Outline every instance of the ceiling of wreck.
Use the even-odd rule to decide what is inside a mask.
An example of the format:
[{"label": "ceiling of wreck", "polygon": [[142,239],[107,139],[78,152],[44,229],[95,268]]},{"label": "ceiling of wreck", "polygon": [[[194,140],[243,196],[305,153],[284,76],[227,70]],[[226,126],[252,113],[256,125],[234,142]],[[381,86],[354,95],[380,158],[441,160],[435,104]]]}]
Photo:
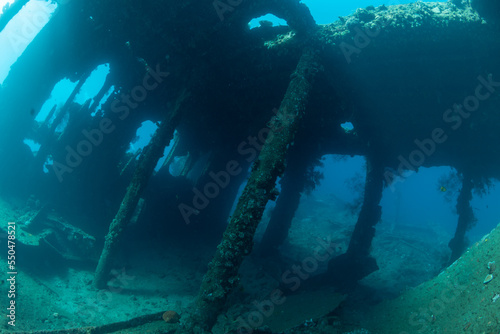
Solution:
[{"label": "ceiling of wreck", "polygon": [[[181,134],[185,152],[229,154],[244,140],[267,124],[280,103],[303,46],[308,43],[321,50],[323,71],[318,77],[312,95],[310,112],[299,135],[318,146],[317,154],[339,153],[348,154],[377,154],[386,166],[395,169],[401,166],[401,157],[416,161],[411,165],[434,166],[448,165],[463,169],[472,169],[480,177],[497,176],[497,146],[498,134],[492,128],[497,119],[498,96],[486,88],[483,94],[492,93],[472,112],[448,112],[455,104],[476,103],[467,99],[484,80],[495,82],[498,65],[494,55],[498,54],[499,45],[495,26],[488,24],[469,6],[459,7],[457,2],[439,3],[422,3],[362,9],[329,25],[317,26],[304,5],[291,1],[245,1],[233,11],[228,11],[222,20],[215,14],[212,3],[162,1],[130,2],[118,5],[112,1],[70,2],[57,8],[68,15],[55,15],[13,67],[0,92],[4,105],[15,105],[18,110],[39,110],[56,82],[67,76],[74,81],[84,78],[100,64],[109,63],[111,72],[107,83],[128,92],[140,80],[148,68],[165,68],[169,76],[158,90],[154,90],[103,147],[103,152],[117,146],[125,149],[143,120],[161,121],[175,103],[175,99],[185,90],[190,91],[189,107],[184,108],[178,130]],[[2,138],[23,138],[28,134],[35,138],[28,113],[23,113],[13,122],[3,122]],[[290,28],[264,26],[250,30],[247,22],[265,13],[272,13],[287,20]],[[427,141],[439,129],[434,135],[446,139],[422,159],[420,154],[410,156],[418,147],[414,140]],[[347,134],[339,127],[345,121],[353,122],[356,132]],[[65,143],[55,141],[53,155],[63,157]],[[19,84],[36,93],[20,100]],[[67,133],[59,136],[67,142],[77,142],[78,138]],[[115,152],[111,164],[118,164],[124,152]],[[83,123],[97,122],[89,116]],[[4,150],[19,149],[14,145]],[[479,159],[482,164],[469,164]]]},{"label": "ceiling of wreck", "polygon": [[[113,85],[123,92],[130,91],[141,79],[147,68],[165,69],[169,76],[160,88],[149,93],[148,97],[103,146],[103,151],[115,150],[109,164],[118,164],[124,154],[112,148],[127,146],[143,120],[161,121],[185,89],[192,95],[177,127],[182,139],[184,152],[191,151],[199,156],[211,151],[221,155],[231,154],[240,143],[266,126],[280,102],[304,45],[311,44],[321,51],[323,71],[318,77],[311,97],[309,114],[298,137],[317,147],[317,156],[331,153],[354,154],[376,154],[386,167],[396,169],[405,161],[412,160],[409,167],[449,165],[462,170],[468,169],[479,177],[497,177],[497,149],[498,132],[492,129],[498,117],[498,98],[494,86],[481,90],[487,95],[472,112],[454,110],[453,105],[478,102],[469,98],[483,81],[495,82],[499,67],[494,55],[498,54],[499,45],[495,26],[488,24],[468,5],[461,8],[457,2],[439,3],[422,3],[362,9],[329,25],[316,26],[306,7],[296,1],[245,1],[234,10],[224,13],[223,21],[215,15],[212,3],[163,1],[129,2],[118,5],[112,1],[70,2],[57,8],[68,15],[55,15],[13,67],[0,92],[4,105],[15,105],[18,110],[39,110],[56,82],[67,76],[74,81],[87,77],[99,64],[109,63],[111,72],[107,87]],[[22,113],[16,120],[2,123],[2,138],[38,137],[30,123],[30,113]],[[265,13],[272,13],[287,20],[290,27],[263,26],[249,30],[248,21]],[[64,158],[64,143],[77,143],[78,137],[65,132],[53,144],[54,157]],[[427,143],[435,139],[443,141],[430,146],[431,154],[413,153],[420,148],[415,141]],[[29,99],[20,99],[19,84],[34,92]],[[355,131],[346,134],[339,125],[347,121],[354,123]],[[80,115],[80,122],[95,123],[96,119]],[[4,150],[19,150],[16,144]],[[76,130],[76,116],[70,116]],[[470,164],[479,159],[482,164]]]}]

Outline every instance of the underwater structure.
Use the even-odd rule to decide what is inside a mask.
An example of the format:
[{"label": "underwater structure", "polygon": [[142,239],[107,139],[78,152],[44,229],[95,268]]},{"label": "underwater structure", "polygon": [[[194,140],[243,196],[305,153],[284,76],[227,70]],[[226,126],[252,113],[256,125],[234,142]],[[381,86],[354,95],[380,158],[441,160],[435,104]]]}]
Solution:
[{"label": "underwater structure", "polygon": [[[465,233],[476,223],[470,202],[473,192],[500,178],[500,117],[499,6],[493,1],[479,0],[369,7],[327,25],[317,25],[305,5],[296,0],[210,1],[61,1],[54,16],[16,62],[0,90],[0,100],[17,110],[15,119],[0,123],[0,148],[5,156],[15,156],[21,171],[1,165],[2,187],[12,189],[12,184],[40,184],[39,194],[49,188],[50,207],[86,211],[108,218],[109,227],[95,226],[95,230],[106,231],[92,284],[97,290],[106,288],[126,230],[144,204],[161,213],[153,217],[170,225],[181,224],[188,234],[192,228],[219,242],[191,309],[171,330],[180,333],[210,332],[240,279],[238,272],[244,258],[253,251],[255,232],[268,202],[276,200],[276,208],[263,238],[262,249],[275,250],[284,242],[303,191],[313,179],[310,171],[325,154],[362,155],[367,160],[363,203],[346,253],[330,260],[327,271],[316,279],[322,284],[343,288],[379,269],[376,260],[370,255],[376,225],[380,220],[382,191],[423,167],[450,166],[458,170],[463,184],[455,206],[459,215],[455,237],[448,243],[452,252],[450,265],[466,251]],[[70,101],[58,110],[51,110],[53,121],[33,125],[33,117],[50,95],[52,87],[64,77],[78,82],[72,93],[73,98],[94,69],[105,62],[111,70],[99,94],[82,105]],[[148,119],[159,125],[147,146],[135,155],[126,151],[140,124]],[[288,25],[275,27],[262,23],[259,28],[249,29],[250,20],[269,13],[285,20]],[[15,1],[0,18],[1,30],[27,1]],[[32,158],[22,145],[26,136],[42,144],[36,158]],[[177,177],[165,171],[178,156],[186,157]],[[108,91],[113,91],[95,116],[90,116]],[[31,221],[50,216],[45,205]],[[168,147],[172,147],[159,171],[154,170]],[[74,189],[78,189],[80,209],[74,208]],[[346,132],[341,125],[349,121],[355,128]],[[146,188],[162,183],[160,190],[146,192]],[[19,94],[19,86],[30,92],[29,98]],[[277,178],[282,180],[281,194],[277,189]],[[62,132],[57,124],[68,120]],[[231,217],[232,200],[237,202]],[[85,329],[98,333],[104,329]],[[41,171],[45,163],[49,173]]]}]

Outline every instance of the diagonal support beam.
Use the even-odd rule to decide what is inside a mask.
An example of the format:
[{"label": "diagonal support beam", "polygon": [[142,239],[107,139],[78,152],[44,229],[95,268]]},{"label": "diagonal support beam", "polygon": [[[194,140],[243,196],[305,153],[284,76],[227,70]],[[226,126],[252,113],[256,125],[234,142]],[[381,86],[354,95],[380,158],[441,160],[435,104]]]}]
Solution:
[{"label": "diagonal support beam", "polygon": [[209,265],[209,269],[204,277],[196,303],[196,310],[186,322],[181,332],[192,333],[197,330],[210,330],[215,323],[219,313],[223,308],[228,295],[238,282],[238,271],[243,260],[252,251],[254,235],[268,201],[276,198],[275,184],[278,176],[282,175],[285,169],[285,160],[289,147],[293,144],[299,125],[305,114],[307,102],[313,85],[313,80],[320,69],[317,52],[307,47],[303,53],[291,80],[277,115],[272,119],[270,132],[259,156],[252,169],[251,175],[220,243],[213,259]]},{"label": "diagonal support beam", "polygon": [[105,239],[104,247],[97,266],[93,283],[95,288],[102,289],[106,287],[113,260],[115,257],[119,242],[128,223],[132,217],[140,197],[148,182],[158,161],[162,156],[165,148],[173,137],[175,129],[179,123],[180,117],[180,109],[182,102],[189,94],[183,93],[178,99],[174,110],[166,116],[153,136],[150,142],[141,155],[138,164],[119,209],[109,228],[109,231]]}]

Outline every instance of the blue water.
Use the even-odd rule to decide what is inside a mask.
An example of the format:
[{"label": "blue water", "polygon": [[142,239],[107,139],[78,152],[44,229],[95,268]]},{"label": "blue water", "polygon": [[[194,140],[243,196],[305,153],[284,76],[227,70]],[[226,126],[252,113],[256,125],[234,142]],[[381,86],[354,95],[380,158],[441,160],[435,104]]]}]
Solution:
[{"label": "blue water", "polygon": [[[393,0],[387,1],[364,0],[352,1],[334,1],[328,0],[324,1],[310,0],[303,0],[302,2],[308,6],[313,16],[318,24],[328,24],[338,19],[338,16],[344,16],[352,14],[357,8],[364,8],[368,6],[393,5],[410,3],[416,1],[397,1]],[[431,1],[422,1],[426,3]]]},{"label": "blue water", "polygon": [[[433,168],[421,168],[418,173],[410,174],[403,182],[399,182],[392,187],[386,187],[380,204],[382,208],[382,223],[393,224],[413,225],[442,231],[450,235],[454,234],[458,218],[455,207],[459,189],[448,189],[444,192],[439,189],[443,185],[439,181],[440,177],[450,172],[451,167],[435,167]],[[355,157],[339,160],[327,155],[324,159],[324,167],[320,169],[324,174],[324,178],[313,194],[319,197],[324,198],[333,195],[347,202],[354,202],[360,193],[353,186],[353,178],[359,183],[364,184],[364,157]],[[483,196],[474,195],[471,204],[478,222],[468,233],[468,238],[473,242],[479,239],[498,225],[500,214],[500,188],[499,183],[495,182],[489,193]],[[447,198],[452,198],[451,203]]]},{"label": "blue water", "polygon": [[[393,0],[387,1],[372,1],[366,0],[352,1],[337,1],[325,0],[321,1],[315,0],[303,0],[302,3],[306,4],[310,10],[312,15],[318,24],[328,24],[337,20],[339,16],[346,16],[352,14],[359,8],[365,8],[369,6],[391,5],[404,4],[415,2],[406,0],[402,1]],[[268,20],[276,24],[285,24],[285,22],[270,15],[265,15],[262,19]],[[432,2],[430,1],[421,1],[424,2]]]}]

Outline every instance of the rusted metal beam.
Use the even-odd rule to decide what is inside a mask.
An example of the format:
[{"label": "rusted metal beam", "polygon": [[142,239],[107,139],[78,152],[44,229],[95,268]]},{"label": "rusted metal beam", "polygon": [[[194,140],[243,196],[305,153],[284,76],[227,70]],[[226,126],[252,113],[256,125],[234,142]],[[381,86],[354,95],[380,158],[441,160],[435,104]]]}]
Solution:
[{"label": "rusted metal beam", "polygon": [[293,144],[299,125],[304,117],[309,96],[313,85],[313,81],[320,68],[318,53],[311,48],[306,48],[303,53],[291,80],[278,112],[271,120],[267,139],[257,160],[254,164],[250,178],[238,202],[237,206],[220,243],[213,259],[209,265],[209,269],[203,280],[196,303],[196,310],[187,321],[181,332],[188,333],[198,330],[210,330],[216,322],[217,316],[223,308],[228,295],[238,282],[238,271],[245,256],[249,255],[253,246],[254,235],[268,201],[276,198],[277,192],[275,187],[277,178],[282,175],[285,169],[285,160],[289,147]]}]

